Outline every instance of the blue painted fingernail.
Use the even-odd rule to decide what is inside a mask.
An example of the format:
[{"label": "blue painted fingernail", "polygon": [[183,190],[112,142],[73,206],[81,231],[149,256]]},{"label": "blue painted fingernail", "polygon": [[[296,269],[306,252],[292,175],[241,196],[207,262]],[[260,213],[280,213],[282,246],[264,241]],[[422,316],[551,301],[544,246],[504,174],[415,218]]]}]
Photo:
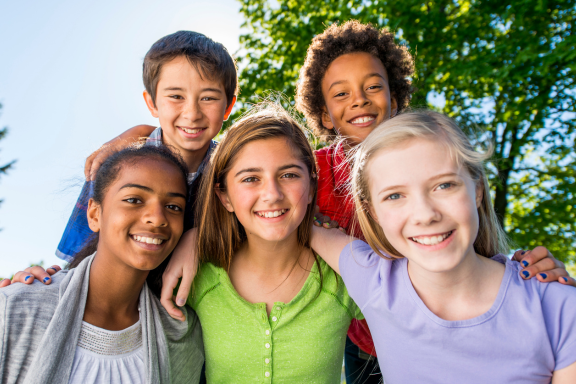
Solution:
[{"label": "blue painted fingernail", "polygon": [[563,277],[564,281],[567,282],[568,282],[568,278],[567,277]]},{"label": "blue painted fingernail", "polygon": [[528,262],[523,260],[522,263],[523,266],[526,267],[530,264]]},{"label": "blue painted fingernail", "polygon": [[524,255],[526,252],[527,251],[521,251],[521,255]]},{"label": "blue painted fingernail", "polygon": [[28,281],[29,278],[33,276],[28,275],[30,276],[25,277],[25,279],[23,280]]},{"label": "blue painted fingernail", "polygon": [[57,268],[51,267],[47,269],[51,269],[57,272],[59,270],[55,269]]},{"label": "blue painted fingernail", "polygon": [[178,298],[177,301],[176,300],[178,306],[183,306],[185,304],[185,300],[181,298]]},{"label": "blue painted fingernail", "polygon": [[45,277],[43,280],[44,283],[48,282],[50,279],[50,277]]},{"label": "blue painted fingernail", "polygon": [[548,278],[546,277],[548,276],[544,273],[540,273],[540,276],[544,279]]},{"label": "blue painted fingernail", "polygon": [[526,278],[528,278],[530,275],[528,271],[522,271],[523,276]]}]

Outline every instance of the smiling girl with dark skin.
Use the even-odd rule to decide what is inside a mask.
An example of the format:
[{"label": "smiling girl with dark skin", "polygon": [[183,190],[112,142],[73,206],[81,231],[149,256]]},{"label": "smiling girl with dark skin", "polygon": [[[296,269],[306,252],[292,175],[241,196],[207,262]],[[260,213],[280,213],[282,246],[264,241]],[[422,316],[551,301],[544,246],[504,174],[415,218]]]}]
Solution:
[{"label": "smiling girl with dark skin", "polygon": [[97,173],[94,185],[94,197],[89,201],[88,220],[90,227],[97,235],[75,259],[68,270],[54,274],[51,286],[36,282],[30,286],[13,285],[0,292],[0,330],[3,334],[0,343],[0,383],[181,383],[198,382],[203,361],[203,349],[199,322],[193,310],[185,310],[185,322],[174,320],[165,312],[157,297],[161,288],[161,264],[165,262],[182,235],[187,189],[187,169],[183,161],[165,147],[146,146],[126,149],[108,158]]}]

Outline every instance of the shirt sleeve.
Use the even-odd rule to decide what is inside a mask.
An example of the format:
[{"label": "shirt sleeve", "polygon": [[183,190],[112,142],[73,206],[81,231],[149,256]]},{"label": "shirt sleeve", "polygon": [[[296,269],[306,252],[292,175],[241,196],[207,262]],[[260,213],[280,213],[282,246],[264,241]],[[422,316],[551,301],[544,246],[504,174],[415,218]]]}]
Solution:
[{"label": "shirt sleeve", "polygon": [[340,255],[339,262],[339,266],[341,275],[350,295],[357,304],[361,311],[377,292],[381,292],[382,278],[383,275],[389,275],[392,263],[379,257],[364,241],[356,240],[345,247]]},{"label": "shirt sleeve", "polygon": [[576,289],[570,286],[563,285],[557,282],[552,282],[543,285],[545,290],[542,295],[542,308],[549,338],[555,354],[555,371],[566,367],[576,362]]}]

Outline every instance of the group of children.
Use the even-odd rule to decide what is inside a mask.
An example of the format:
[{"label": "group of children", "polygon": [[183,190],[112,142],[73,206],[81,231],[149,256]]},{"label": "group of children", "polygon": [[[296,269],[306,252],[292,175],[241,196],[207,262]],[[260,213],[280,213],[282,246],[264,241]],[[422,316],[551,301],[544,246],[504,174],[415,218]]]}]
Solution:
[{"label": "group of children", "polygon": [[[136,126],[88,159],[87,180],[57,251],[71,263],[67,271],[36,268],[17,273],[13,280],[31,284],[36,276],[44,282],[1,289],[0,383],[58,382],[123,383],[213,382],[218,383],[339,383],[344,349],[348,383],[479,382],[570,383],[576,375],[576,293],[573,282],[542,247],[514,254],[521,263],[508,260],[506,238],[495,219],[483,166],[484,156],[475,151],[460,128],[449,118],[434,112],[406,112],[412,91],[413,59],[404,47],[397,45],[391,32],[353,21],[331,26],[314,38],[301,71],[295,101],[310,127],[332,145],[314,152],[303,129],[281,106],[263,102],[233,124],[218,144],[214,140],[231,111],[237,95],[236,68],[225,47],[200,34],[181,30],[154,43],[144,60],[145,102],[161,127]],[[142,137],[148,137],[143,145],[132,145]]]}]

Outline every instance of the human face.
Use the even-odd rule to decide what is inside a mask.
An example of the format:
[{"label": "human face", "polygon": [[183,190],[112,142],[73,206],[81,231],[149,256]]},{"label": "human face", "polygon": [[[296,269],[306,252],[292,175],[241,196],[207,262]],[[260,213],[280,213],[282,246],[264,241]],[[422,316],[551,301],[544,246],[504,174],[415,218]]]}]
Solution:
[{"label": "human face", "polygon": [[182,156],[186,157],[186,152],[204,151],[208,149],[210,141],[218,134],[224,121],[228,116],[234,103],[232,100],[229,106],[226,98],[224,86],[221,81],[202,76],[184,56],[179,56],[163,65],[161,71],[157,87],[156,103],[154,104],[150,95],[145,91],[144,96],[148,107],[153,116],[158,118],[163,131],[163,139],[169,144],[181,151]]},{"label": "human face", "polygon": [[101,206],[90,200],[88,214],[90,228],[94,231],[99,231],[98,253],[113,257],[118,262],[137,270],[151,270],[159,266],[175,247],[182,233],[186,195],[186,182],[182,174],[174,165],[161,159],[140,159],[136,164],[125,163],[114,181],[107,190]]},{"label": "human face", "polygon": [[227,210],[234,213],[246,231],[249,243],[253,238],[271,242],[276,242],[285,240],[292,236],[296,239],[298,227],[301,223],[312,200],[313,196],[310,185],[310,175],[306,166],[297,156],[291,144],[284,138],[272,138],[248,143],[237,155],[231,168],[226,177],[226,191],[218,190],[218,196]]},{"label": "human face", "polygon": [[443,143],[436,140],[413,139],[393,149],[386,149],[377,154],[369,163],[367,172],[371,199],[371,213],[381,226],[386,237],[392,246],[402,255],[407,257],[412,266],[430,272],[446,272],[454,269],[467,258],[475,255],[473,245],[478,232],[479,219],[477,209],[482,201],[482,189],[471,178],[467,170],[458,166]]},{"label": "human face", "polygon": [[381,123],[397,113],[397,103],[395,98],[391,97],[387,72],[381,61],[367,52],[356,52],[342,55],[333,61],[328,67],[321,83],[322,91],[326,105],[322,118],[323,126],[329,129],[335,129],[339,135],[348,138],[349,143],[353,145],[360,143]]}]

